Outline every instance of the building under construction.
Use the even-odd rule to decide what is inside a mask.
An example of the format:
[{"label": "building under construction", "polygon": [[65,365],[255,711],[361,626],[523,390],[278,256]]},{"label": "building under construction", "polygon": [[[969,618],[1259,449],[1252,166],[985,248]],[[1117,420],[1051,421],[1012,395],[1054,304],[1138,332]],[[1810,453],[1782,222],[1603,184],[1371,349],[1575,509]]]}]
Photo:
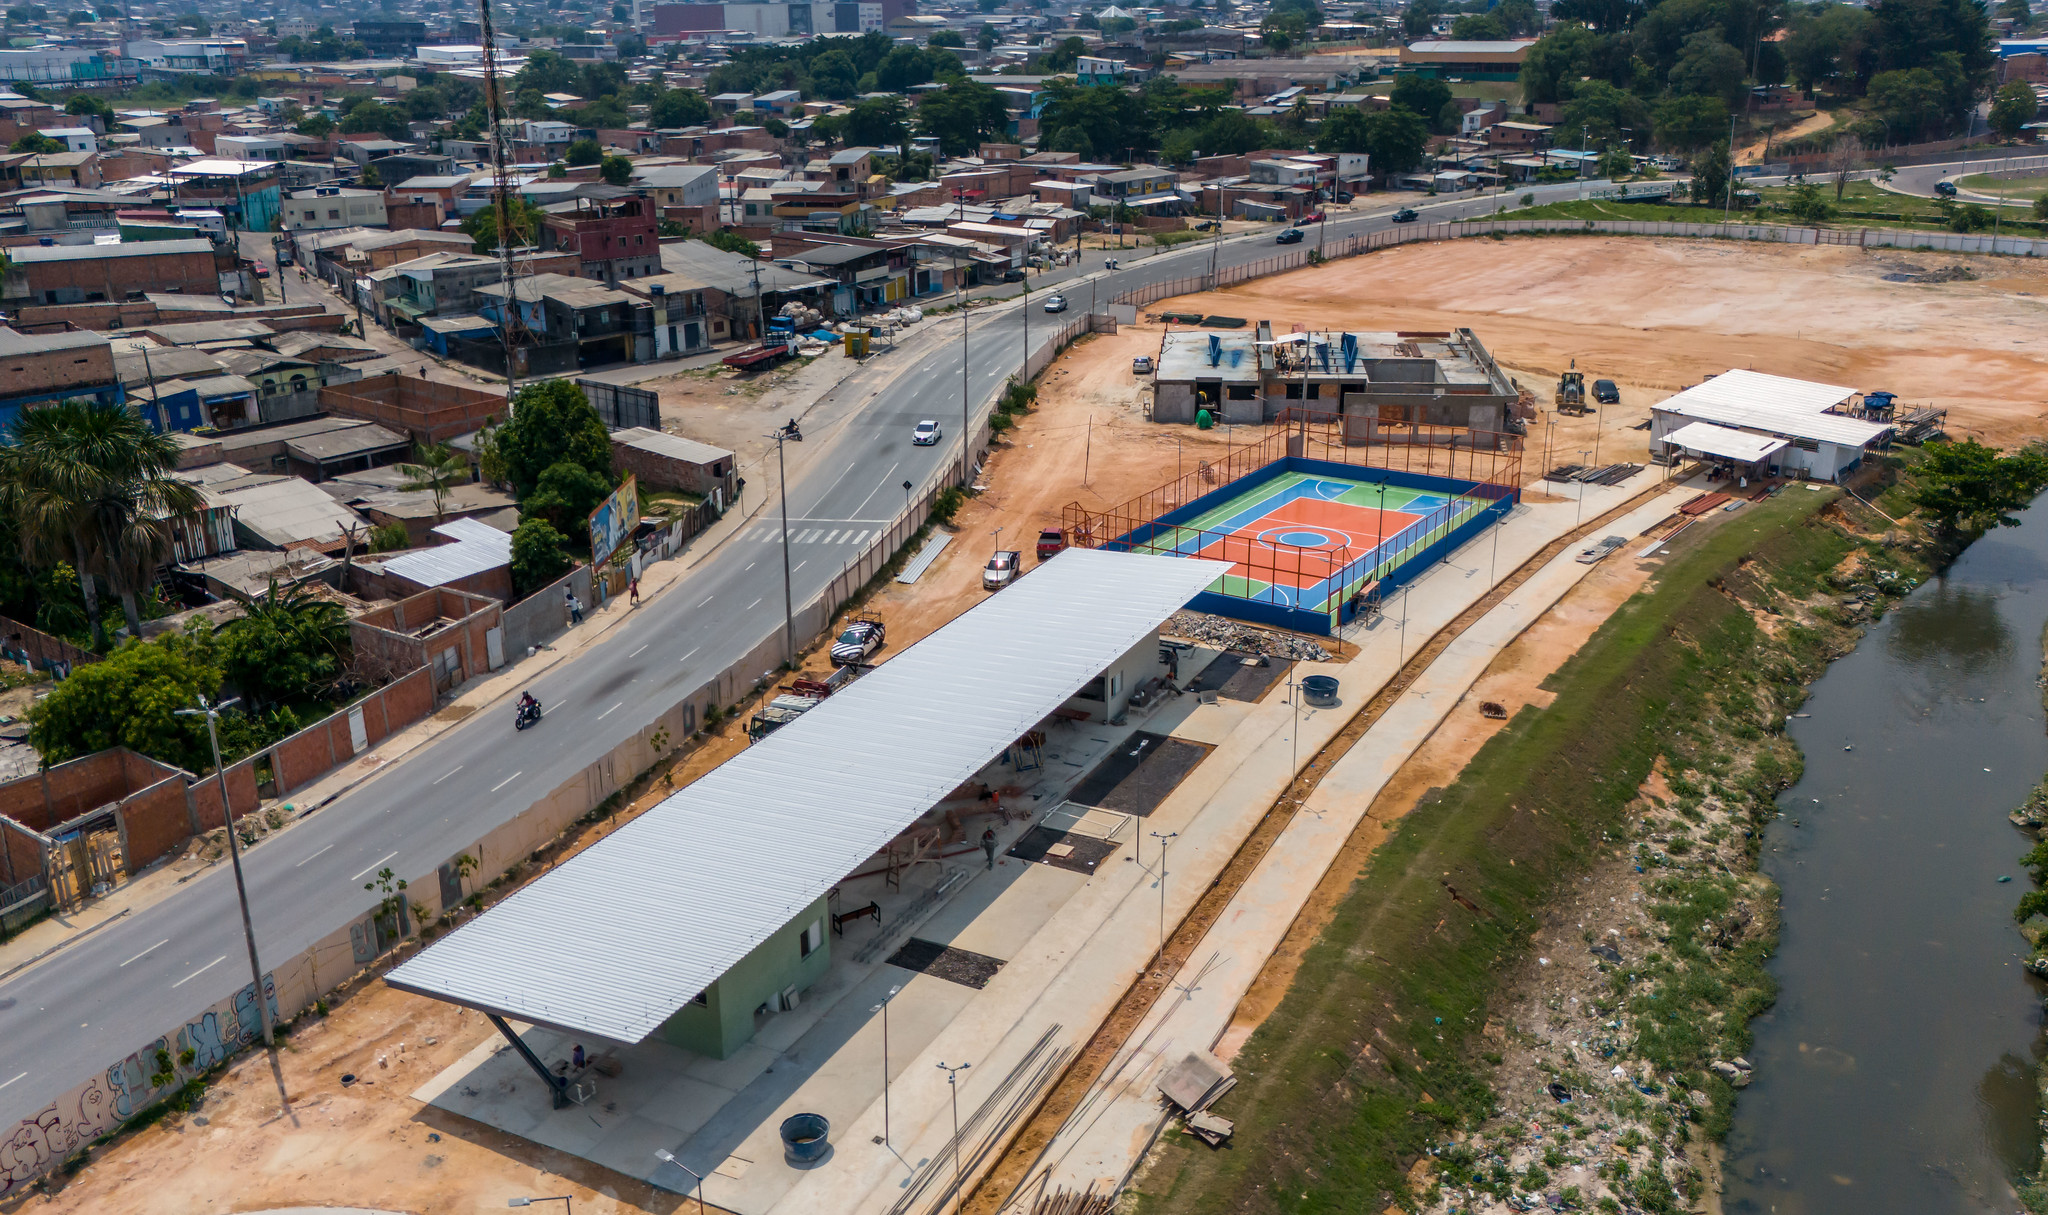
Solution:
[{"label": "building under construction", "polygon": [[1216,421],[1233,424],[1268,423],[1289,408],[1343,415],[1347,440],[1371,441],[1380,425],[1432,424],[1488,432],[1508,431],[1518,390],[1469,328],[1445,332],[1296,331],[1276,338],[1270,322],[1262,321],[1251,331],[1172,330],[1164,336],[1155,376],[1154,421],[1194,424],[1203,409]]}]

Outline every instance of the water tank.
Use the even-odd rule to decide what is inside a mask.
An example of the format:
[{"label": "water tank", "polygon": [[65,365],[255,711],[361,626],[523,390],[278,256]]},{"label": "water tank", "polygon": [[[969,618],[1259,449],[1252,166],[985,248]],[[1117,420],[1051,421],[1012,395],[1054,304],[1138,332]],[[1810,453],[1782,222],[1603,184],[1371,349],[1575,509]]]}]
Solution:
[{"label": "water tank", "polygon": [[780,1125],[780,1133],[788,1162],[797,1165],[810,1164],[822,1159],[829,1150],[829,1122],[823,1115],[812,1113],[797,1113],[784,1120]]}]

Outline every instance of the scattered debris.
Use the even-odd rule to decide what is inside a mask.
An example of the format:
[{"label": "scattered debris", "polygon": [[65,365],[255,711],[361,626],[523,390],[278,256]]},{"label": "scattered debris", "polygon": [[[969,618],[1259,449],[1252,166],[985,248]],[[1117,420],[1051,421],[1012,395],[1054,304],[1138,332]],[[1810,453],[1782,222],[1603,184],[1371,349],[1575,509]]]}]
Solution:
[{"label": "scattered debris", "polygon": [[1263,629],[1219,616],[1184,610],[1176,613],[1161,629],[1162,636],[1194,642],[1210,648],[1307,661],[1330,661],[1334,656],[1328,648],[1307,638]]}]

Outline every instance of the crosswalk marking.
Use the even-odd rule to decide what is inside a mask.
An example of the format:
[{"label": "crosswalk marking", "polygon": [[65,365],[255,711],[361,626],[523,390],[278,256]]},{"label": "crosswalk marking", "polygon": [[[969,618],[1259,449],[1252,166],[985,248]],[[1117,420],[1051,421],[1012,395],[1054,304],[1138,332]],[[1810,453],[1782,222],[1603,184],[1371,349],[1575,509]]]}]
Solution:
[{"label": "crosswalk marking", "polygon": [[835,529],[825,538],[824,543],[830,544],[837,543],[843,529]]},{"label": "crosswalk marking", "polygon": [[870,529],[863,529],[852,535],[849,539],[849,543],[859,543],[865,539],[870,533]]}]

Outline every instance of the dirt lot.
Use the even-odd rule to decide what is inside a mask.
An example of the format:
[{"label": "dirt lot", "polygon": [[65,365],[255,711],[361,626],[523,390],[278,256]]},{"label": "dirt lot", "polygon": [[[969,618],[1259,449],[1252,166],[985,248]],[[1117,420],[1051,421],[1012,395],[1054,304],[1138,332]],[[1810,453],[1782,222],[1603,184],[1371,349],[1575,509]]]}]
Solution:
[{"label": "dirt lot", "polygon": [[[1983,279],[1934,285],[1886,283],[1881,276],[1911,263],[1934,267],[1928,256],[1577,238],[1441,244],[1394,251],[1157,306],[1319,325],[1406,330],[1469,326],[1542,398],[1567,361],[1622,384],[1624,407],[1559,425],[1553,447],[1588,446],[1599,424],[1603,459],[1641,456],[1646,405],[1707,373],[1738,366],[1897,392],[1908,402],[1950,406],[1952,429],[2004,443],[2041,430],[2044,357],[2039,352],[2048,270],[2011,261],[1970,260]],[[571,1194],[580,1211],[671,1211],[677,1198],[418,1105],[404,1095],[490,1033],[477,1018],[373,984],[294,1037],[280,1064],[293,1111],[280,1115],[276,1083],[261,1059],[245,1061],[210,1092],[203,1106],[100,1150],[84,1170],[26,1209],[114,1215],[334,1203],[470,1215],[522,1194]],[[1128,498],[1225,449],[1227,435],[1145,421],[1146,388],[1129,370],[1132,356],[1157,352],[1161,326],[1145,323],[1080,341],[1043,381],[1039,405],[990,457],[985,493],[961,510],[952,546],[914,588],[890,584],[870,604],[890,622],[890,654],[984,598],[978,575],[1001,527],[1002,547],[1024,549],[1070,500],[1099,508]],[[1600,569],[1506,653],[1382,796],[1332,873],[1354,874],[1387,827],[1428,788],[1449,782],[1492,729],[1470,702],[1543,703],[1539,682],[1582,642],[1642,576],[1628,563]],[[744,439],[832,381],[846,360],[826,359],[773,377],[752,396],[744,385],[696,373],[658,384],[664,415],[690,436],[746,451]],[[1278,998],[1300,949],[1333,903],[1320,892],[1231,1032],[1231,1043]],[[740,748],[732,729],[677,770],[679,785]],[[658,780],[635,805],[642,809],[668,791]],[[366,1080],[343,1088],[344,1071]]]}]

